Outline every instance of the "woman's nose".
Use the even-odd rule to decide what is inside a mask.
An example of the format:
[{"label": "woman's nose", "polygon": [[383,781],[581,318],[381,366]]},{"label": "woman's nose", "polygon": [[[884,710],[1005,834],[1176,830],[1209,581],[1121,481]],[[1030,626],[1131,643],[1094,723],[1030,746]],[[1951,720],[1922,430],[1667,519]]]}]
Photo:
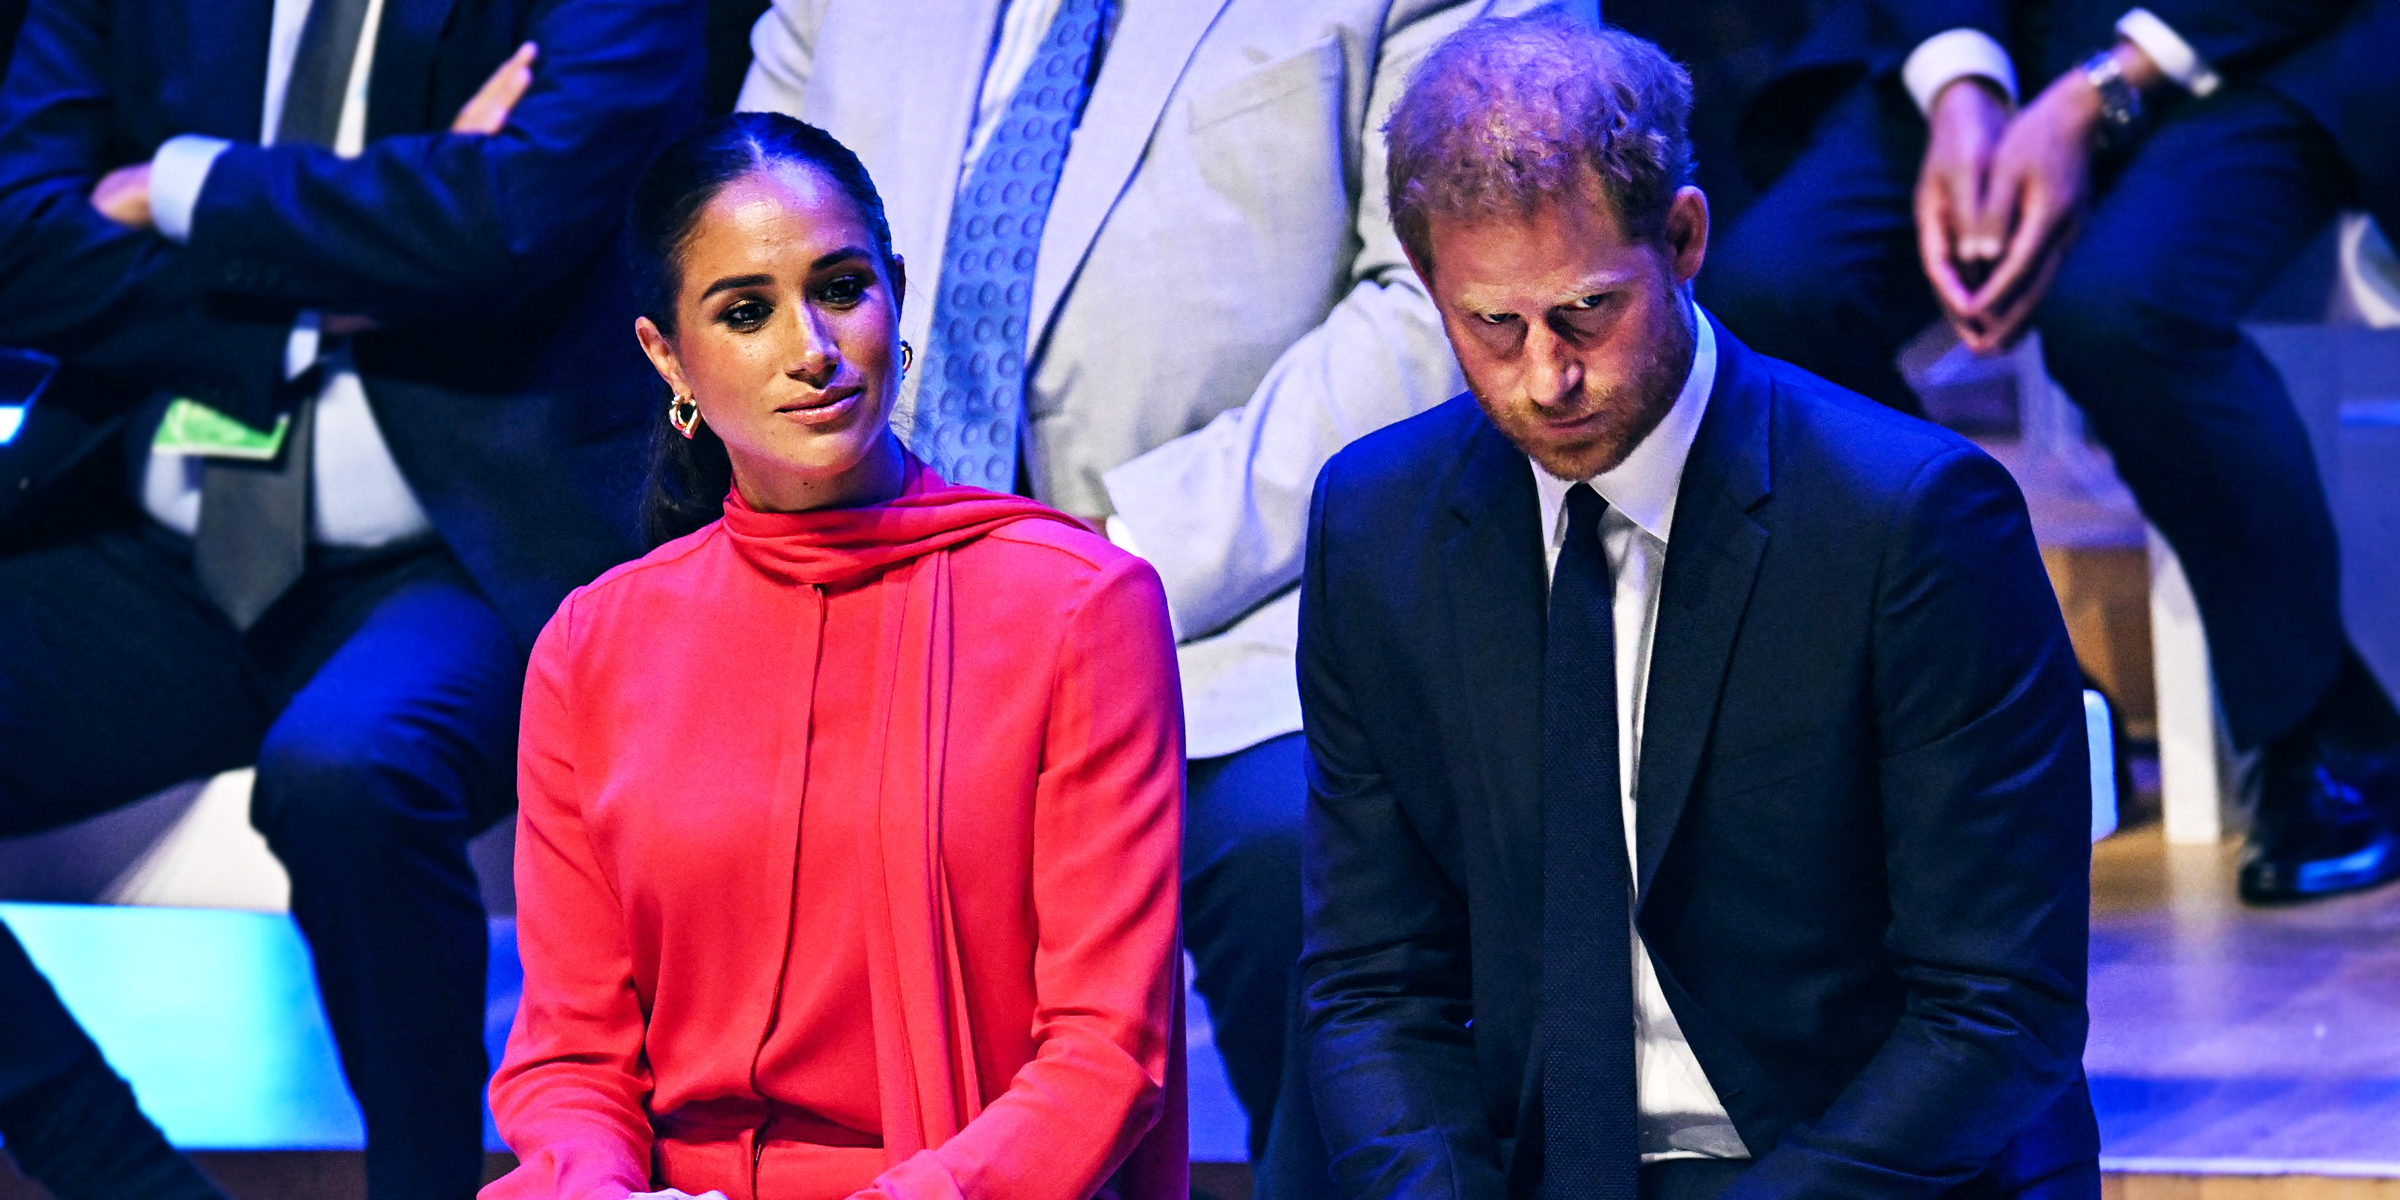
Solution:
[{"label": "woman's nose", "polygon": [[829,384],[839,368],[841,357],[838,344],[829,331],[812,314],[804,311],[798,320],[798,344],[788,374],[813,387],[822,387]]}]

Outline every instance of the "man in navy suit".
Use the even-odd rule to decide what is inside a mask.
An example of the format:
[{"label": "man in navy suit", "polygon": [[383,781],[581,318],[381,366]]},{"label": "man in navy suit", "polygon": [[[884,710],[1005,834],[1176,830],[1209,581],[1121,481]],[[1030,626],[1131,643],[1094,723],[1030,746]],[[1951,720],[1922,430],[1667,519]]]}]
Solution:
[{"label": "man in navy suit", "polygon": [[[0,835],[63,825],[193,777],[255,763],[252,820],[285,864],[345,1073],[365,1118],[370,1189],[377,1198],[468,1197],[480,1183],[485,925],[465,841],[512,806],[515,726],[525,648],[566,591],[635,552],[631,506],[641,440],[663,401],[635,344],[620,247],[625,200],[648,157],[698,115],[701,6],[648,0],[35,0],[0,92],[0,344],[42,350],[63,364],[0,465]],[[163,1146],[20,953],[0,953],[0,1136],[21,1165],[63,1197],[193,1194]]]},{"label": "man in navy suit", "polygon": [[2098,1196],[2097,1134],[2084,1077],[2089,788],[2076,667],[2017,492],[2004,470],[1970,444],[1744,348],[1690,300],[1708,243],[1707,202],[1688,181],[1689,78],[1652,45],[1625,34],[1539,18],[1471,25],[1431,53],[1388,125],[1394,222],[1439,308],[1471,393],[1363,439],[1333,459],[1317,482],[1304,583],[1299,662],[1313,787],[1305,843],[1307,1055],[1336,1176],[1352,1196],[1443,1198]]},{"label": "man in navy suit", "polygon": [[2078,403],[2142,510],[2178,554],[2197,598],[2229,738],[2258,764],[2244,784],[2257,806],[2237,885],[2251,901],[2299,901],[2400,880],[2400,714],[2345,634],[2335,529],[2307,434],[2279,372],[2238,326],[2247,309],[2345,207],[2371,210],[2389,231],[2400,219],[2400,0],[2013,0],[1852,0],[1828,18],[1752,109],[1755,140],[1804,146],[1760,202],[1732,227],[1699,293],[1729,326],[1763,350],[1908,411],[1917,403],[1893,364],[1899,345],[1936,319],[1948,319],[1966,345],[1988,353],[2038,328],[2046,369]]}]

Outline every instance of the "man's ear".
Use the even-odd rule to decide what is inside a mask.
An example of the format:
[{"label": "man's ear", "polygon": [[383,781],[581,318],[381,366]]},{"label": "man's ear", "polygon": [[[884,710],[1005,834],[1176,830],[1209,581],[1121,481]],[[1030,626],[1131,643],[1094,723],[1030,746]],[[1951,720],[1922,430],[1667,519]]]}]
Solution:
[{"label": "man's ear", "polygon": [[690,395],[690,390],[670,341],[648,316],[636,318],[635,332],[641,347],[656,371],[673,393],[679,396]]},{"label": "man's ear", "polygon": [[1679,188],[1670,205],[1663,231],[1666,245],[1670,255],[1673,274],[1678,284],[1688,284],[1697,276],[1705,259],[1710,231],[1710,214],[1706,196],[1696,187],[1687,185]]}]

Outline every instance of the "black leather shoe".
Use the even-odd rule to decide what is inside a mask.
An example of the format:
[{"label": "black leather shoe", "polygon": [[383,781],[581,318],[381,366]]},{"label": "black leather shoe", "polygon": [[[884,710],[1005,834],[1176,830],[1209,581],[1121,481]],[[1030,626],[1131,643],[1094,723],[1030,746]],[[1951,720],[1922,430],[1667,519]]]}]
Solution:
[{"label": "black leather shoe", "polygon": [[2400,832],[2395,829],[2395,814],[2400,814],[2400,754],[2326,750],[2319,743],[2268,749],[2261,764],[2257,813],[2240,865],[2239,890],[2243,899],[2254,903],[2300,901],[2376,886],[2400,877]]}]

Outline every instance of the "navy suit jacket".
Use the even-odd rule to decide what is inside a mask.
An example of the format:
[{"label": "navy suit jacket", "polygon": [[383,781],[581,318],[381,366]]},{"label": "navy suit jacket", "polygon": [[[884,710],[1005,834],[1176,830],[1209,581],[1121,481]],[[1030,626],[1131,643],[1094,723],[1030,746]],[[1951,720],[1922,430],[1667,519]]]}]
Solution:
[{"label": "navy suit jacket", "polygon": [[[702,7],[682,0],[386,0],[369,91],[366,152],[346,160],[319,146],[258,147],[272,0],[35,0],[0,88],[0,343],[53,353],[65,367],[16,444],[0,451],[0,519],[42,522],[76,505],[19,503],[67,477],[122,490],[116,469],[74,472],[149,396],[165,390],[262,424],[292,397],[281,375],[288,328],[300,309],[370,315],[383,327],[353,340],[355,360],[381,431],[436,529],[527,646],[566,591],[639,551],[632,514],[643,434],[665,396],[635,343],[622,246],[625,203],[650,156],[698,117]],[[89,207],[89,191],[107,170],[147,159],[169,136],[208,134],[237,143],[217,159],[196,208],[188,247],[115,225]],[[492,71],[525,39],[541,45],[532,88],[497,136],[452,136],[446,126]]]},{"label": "navy suit jacket", "polygon": [[[2331,132],[2358,182],[2364,205],[2389,227],[2400,226],[2400,69],[2400,0],[2142,0],[2232,84],[2254,81],[2282,92]],[[1745,109],[1741,137],[1745,167],[1755,175],[1771,175],[1805,140],[1805,131],[1843,91],[1862,77],[1896,77],[1908,53],[1926,38],[1952,28],[1977,28],[2010,49],[2026,99],[2085,56],[2115,42],[2114,24],[2134,0],[1847,0],[1828,15]]]},{"label": "navy suit jacket", "polygon": [[[1683,1032],[1756,1162],[1733,1196],[2097,1195],[2097,1131],[2083,1079],[2090,797],[2078,672],[2014,482],[1973,445],[1745,349],[1719,326],[1720,372],[1683,476],[1664,568],[1638,774],[1638,922]],[[1540,684],[1546,604],[1536,493],[1527,460],[1464,397],[1362,439],[1330,462],[1317,484],[1304,580],[1299,672],[1312,768],[1305,834],[1306,1054],[1337,1177],[1352,1196],[1476,1200],[1538,1193],[1541,898]]]}]

